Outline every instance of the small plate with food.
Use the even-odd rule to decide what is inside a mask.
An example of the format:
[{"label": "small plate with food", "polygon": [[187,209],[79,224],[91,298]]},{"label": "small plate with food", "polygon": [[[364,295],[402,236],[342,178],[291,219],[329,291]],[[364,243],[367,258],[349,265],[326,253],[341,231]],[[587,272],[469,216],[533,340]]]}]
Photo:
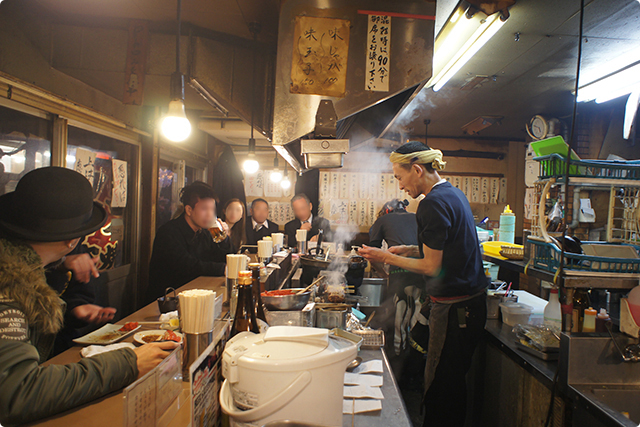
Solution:
[{"label": "small plate with food", "polygon": [[136,333],[133,337],[134,342],[142,345],[153,342],[172,341],[180,343],[182,340],[182,334],[171,330],[149,330],[145,331],[141,331]]},{"label": "small plate with food", "polygon": [[102,345],[106,345],[115,343],[139,329],[141,326],[136,322],[129,322],[123,325],[106,324],[100,328],[90,333],[79,338],[74,339],[73,341],[78,344],[95,345],[95,344]]}]

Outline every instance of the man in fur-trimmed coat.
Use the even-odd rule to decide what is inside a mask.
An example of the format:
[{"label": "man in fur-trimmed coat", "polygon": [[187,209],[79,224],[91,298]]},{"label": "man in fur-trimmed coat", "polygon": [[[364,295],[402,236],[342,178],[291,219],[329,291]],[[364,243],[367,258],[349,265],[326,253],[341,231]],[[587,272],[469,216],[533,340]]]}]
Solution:
[{"label": "man in fur-trimmed coat", "polygon": [[20,424],[43,418],[88,402],[124,387],[153,368],[176,347],[176,343],[153,343],[132,350],[128,348],[108,352],[67,365],[39,366],[48,357],[56,334],[62,326],[64,306],[56,293],[47,284],[43,266],[60,260],[74,248],[82,237],[104,226],[107,217],[104,208],[92,200],[93,190],[88,181],[78,173],[64,168],[48,167],[31,171],[21,179],[14,192],[0,196],[0,319],[0,425],[6,426]]}]

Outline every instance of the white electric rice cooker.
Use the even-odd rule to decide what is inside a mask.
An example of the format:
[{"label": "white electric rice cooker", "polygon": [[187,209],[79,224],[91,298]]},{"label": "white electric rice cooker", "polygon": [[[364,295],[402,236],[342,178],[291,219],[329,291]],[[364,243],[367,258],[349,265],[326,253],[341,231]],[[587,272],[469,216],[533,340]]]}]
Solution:
[{"label": "white electric rice cooker", "polygon": [[225,379],[220,392],[221,409],[229,416],[231,426],[259,427],[271,421],[288,420],[326,426],[342,426],[343,385],[346,366],[356,357],[357,347],[355,343],[344,338],[331,335],[327,329],[290,326],[272,326],[265,334],[242,333],[235,336],[226,345],[222,360],[222,372]]}]

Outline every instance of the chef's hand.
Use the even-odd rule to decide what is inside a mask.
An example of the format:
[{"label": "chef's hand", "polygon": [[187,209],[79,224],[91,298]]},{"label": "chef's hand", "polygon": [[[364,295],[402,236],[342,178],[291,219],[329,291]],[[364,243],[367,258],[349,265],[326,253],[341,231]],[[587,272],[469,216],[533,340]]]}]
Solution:
[{"label": "chef's hand", "polygon": [[419,250],[417,246],[405,245],[399,245],[397,246],[393,246],[388,249],[389,252],[393,254],[405,257],[419,257]]},{"label": "chef's hand", "polygon": [[117,310],[115,308],[109,307],[104,308],[100,306],[92,304],[85,304],[76,307],[70,311],[77,318],[88,323],[99,324],[97,325],[103,324],[113,319]]},{"label": "chef's hand", "polygon": [[92,277],[99,278],[99,273],[96,265],[99,261],[99,255],[93,258],[87,254],[79,254],[77,255],[71,255],[66,257],[63,264],[68,270],[72,271],[75,279],[82,283],[88,283]]},{"label": "chef's hand", "polygon": [[134,349],[137,357],[138,378],[140,378],[150,371],[169,355],[171,352],[181,344],[171,341],[166,341],[164,342],[146,344]]},{"label": "chef's hand", "polygon": [[317,242],[318,238],[318,235],[316,235],[312,237],[308,240],[311,242]]},{"label": "chef's hand", "polygon": [[371,247],[364,245],[358,250],[358,254],[362,256],[371,262],[385,263],[385,258],[387,254],[387,251],[375,247]]},{"label": "chef's hand", "polygon": [[307,223],[309,222],[305,223],[300,226],[300,230],[303,230],[310,231],[312,227],[311,223]]}]

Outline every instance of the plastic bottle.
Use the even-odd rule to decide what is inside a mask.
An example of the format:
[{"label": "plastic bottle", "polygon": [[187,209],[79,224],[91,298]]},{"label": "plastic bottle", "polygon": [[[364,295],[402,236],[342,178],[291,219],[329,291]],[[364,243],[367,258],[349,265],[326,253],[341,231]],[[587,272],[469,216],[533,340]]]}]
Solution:
[{"label": "plastic bottle", "polygon": [[584,314],[583,332],[595,332],[596,314],[597,314],[596,310],[590,307],[587,309],[585,309]]},{"label": "plastic bottle", "polygon": [[515,233],[515,226],[516,218],[508,204],[500,216],[499,235],[500,241],[508,243],[514,243]]},{"label": "plastic bottle", "polygon": [[562,321],[561,308],[558,296],[558,289],[551,289],[550,294],[549,301],[545,307],[544,312],[544,325],[550,328],[555,330],[560,331],[562,327]]},{"label": "plastic bottle", "polygon": [[596,319],[596,332],[607,332],[606,328],[605,323],[610,320],[610,317],[607,312],[605,308],[601,308],[599,313],[597,314]]}]

